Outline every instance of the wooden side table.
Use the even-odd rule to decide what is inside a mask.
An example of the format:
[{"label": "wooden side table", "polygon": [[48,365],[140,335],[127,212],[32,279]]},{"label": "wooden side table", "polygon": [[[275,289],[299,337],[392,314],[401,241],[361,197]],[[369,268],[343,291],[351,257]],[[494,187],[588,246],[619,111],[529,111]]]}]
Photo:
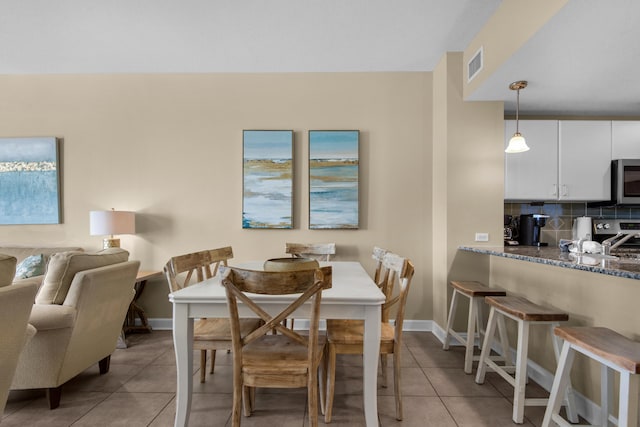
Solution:
[{"label": "wooden side table", "polygon": [[[146,284],[147,280],[158,276],[162,275],[162,271],[139,271],[134,286],[136,293],[130,305],[123,327],[124,334],[144,332],[149,333],[152,329],[148,322],[148,319],[144,310],[137,302],[139,298],[142,294]],[[136,325],[136,318],[140,319],[140,325]]]}]

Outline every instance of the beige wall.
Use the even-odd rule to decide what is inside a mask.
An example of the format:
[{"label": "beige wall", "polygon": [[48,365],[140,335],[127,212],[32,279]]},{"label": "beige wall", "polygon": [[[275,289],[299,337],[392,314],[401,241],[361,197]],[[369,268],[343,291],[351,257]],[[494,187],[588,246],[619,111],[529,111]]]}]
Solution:
[{"label": "beige wall", "polygon": [[461,245],[478,244],[474,242],[476,232],[488,233],[490,241],[482,244],[500,245],[504,242],[502,232],[504,164],[503,149],[503,102],[464,102],[462,96],[463,53],[447,53],[434,70],[434,116],[433,195],[433,240],[434,280],[433,291],[434,319],[442,328],[446,323],[448,304],[448,279],[463,279],[489,282],[489,262],[459,254],[457,248]]},{"label": "beige wall", "polygon": [[[569,1],[567,0],[538,0],[534,2],[527,0],[511,0],[502,2],[496,11],[464,51],[464,98],[468,97],[509,58],[519,49]],[[472,81],[468,83],[467,64],[482,46],[483,50],[483,68]],[[505,82],[505,87],[512,82]]]},{"label": "beige wall", "polygon": [[[0,136],[56,136],[64,138],[63,157],[64,225],[0,226],[0,244],[35,245],[76,245],[98,250],[102,237],[89,236],[88,211],[112,208],[137,211],[138,235],[121,237],[123,247],[131,251],[131,257],[141,260],[143,269],[160,269],[171,255],[232,244],[237,262],[284,255],[284,241],[336,241],[340,260],[359,260],[372,271],[371,249],[376,244],[412,258],[417,268],[407,313],[409,319],[432,319],[430,221],[432,211],[430,190],[432,73],[301,73],[297,74],[98,75],[0,76]],[[307,138],[308,129],[359,129],[361,133],[361,229],[356,231],[308,231]],[[296,228],[292,230],[241,230],[242,186],[242,129],[293,129],[295,133],[295,206]],[[141,301],[151,318],[171,318],[165,281],[157,280],[148,284]]]}]

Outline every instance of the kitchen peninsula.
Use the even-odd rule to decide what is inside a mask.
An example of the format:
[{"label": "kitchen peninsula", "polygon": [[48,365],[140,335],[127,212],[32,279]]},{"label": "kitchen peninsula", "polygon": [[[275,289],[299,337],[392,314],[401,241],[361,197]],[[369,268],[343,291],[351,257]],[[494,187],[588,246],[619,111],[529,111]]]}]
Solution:
[{"label": "kitchen peninsula", "polygon": [[[507,295],[522,296],[537,304],[558,309],[569,314],[568,324],[574,326],[602,326],[616,331],[630,339],[640,342],[640,311],[637,306],[640,299],[640,260],[621,257],[607,259],[601,255],[584,254],[579,257],[572,253],[562,252],[557,247],[511,246],[482,246],[462,245],[457,248],[454,263],[463,274],[453,275],[448,280],[478,280],[494,288],[505,290]],[[600,388],[600,366],[582,359],[575,367],[576,372],[571,376],[576,393],[580,415],[588,419],[598,412]],[[528,373],[536,382],[546,388],[550,388],[556,365],[553,354],[548,345],[548,330],[537,328],[531,332]],[[507,322],[511,347],[515,347],[515,325]]]},{"label": "kitchen peninsula", "polygon": [[548,265],[585,271],[632,279],[640,280],[640,258],[620,256],[605,256],[598,254],[578,254],[567,252],[561,252],[559,248],[549,247],[521,246],[497,247],[471,246],[460,246],[458,250],[502,257]]}]

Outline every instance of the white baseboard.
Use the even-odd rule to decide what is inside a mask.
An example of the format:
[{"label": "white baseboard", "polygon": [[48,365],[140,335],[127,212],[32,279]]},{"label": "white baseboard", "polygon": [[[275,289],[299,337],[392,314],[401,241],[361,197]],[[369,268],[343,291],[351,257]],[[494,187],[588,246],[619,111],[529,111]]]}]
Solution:
[{"label": "white baseboard", "polygon": [[[595,403],[578,392],[574,390],[578,414],[592,424],[596,424],[600,418],[600,406]],[[430,320],[405,320],[403,330],[417,332],[431,332],[443,343],[446,334],[444,329],[434,321]],[[533,361],[529,360],[527,366],[527,372],[530,378],[546,390],[550,391],[553,382],[554,374],[548,371]],[[153,329],[160,330],[172,330],[172,319],[168,318],[154,318],[148,320]],[[304,319],[296,320],[296,325],[302,329],[308,326],[308,321]],[[462,346],[455,339],[450,342],[450,346]],[[510,349],[513,360],[515,360],[516,350],[512,348]],[[498,345],[494,345],[494,349],[499,355],[501,351]],[[324,322],[321,322],[320,328],[325,329]],[[467,336],[464,332],[459,334],[463,337]]]}]

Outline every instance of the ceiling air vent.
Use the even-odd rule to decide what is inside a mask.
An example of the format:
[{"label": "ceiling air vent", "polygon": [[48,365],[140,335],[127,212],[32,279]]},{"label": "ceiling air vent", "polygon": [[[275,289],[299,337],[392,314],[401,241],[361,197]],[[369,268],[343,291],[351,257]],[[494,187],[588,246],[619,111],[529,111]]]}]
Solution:
[{"label": "ceiling air vent", "polygon": [[468,83],[482,70],[483,66],[483,49],[481,46],[480,48],[468,63]]}]

